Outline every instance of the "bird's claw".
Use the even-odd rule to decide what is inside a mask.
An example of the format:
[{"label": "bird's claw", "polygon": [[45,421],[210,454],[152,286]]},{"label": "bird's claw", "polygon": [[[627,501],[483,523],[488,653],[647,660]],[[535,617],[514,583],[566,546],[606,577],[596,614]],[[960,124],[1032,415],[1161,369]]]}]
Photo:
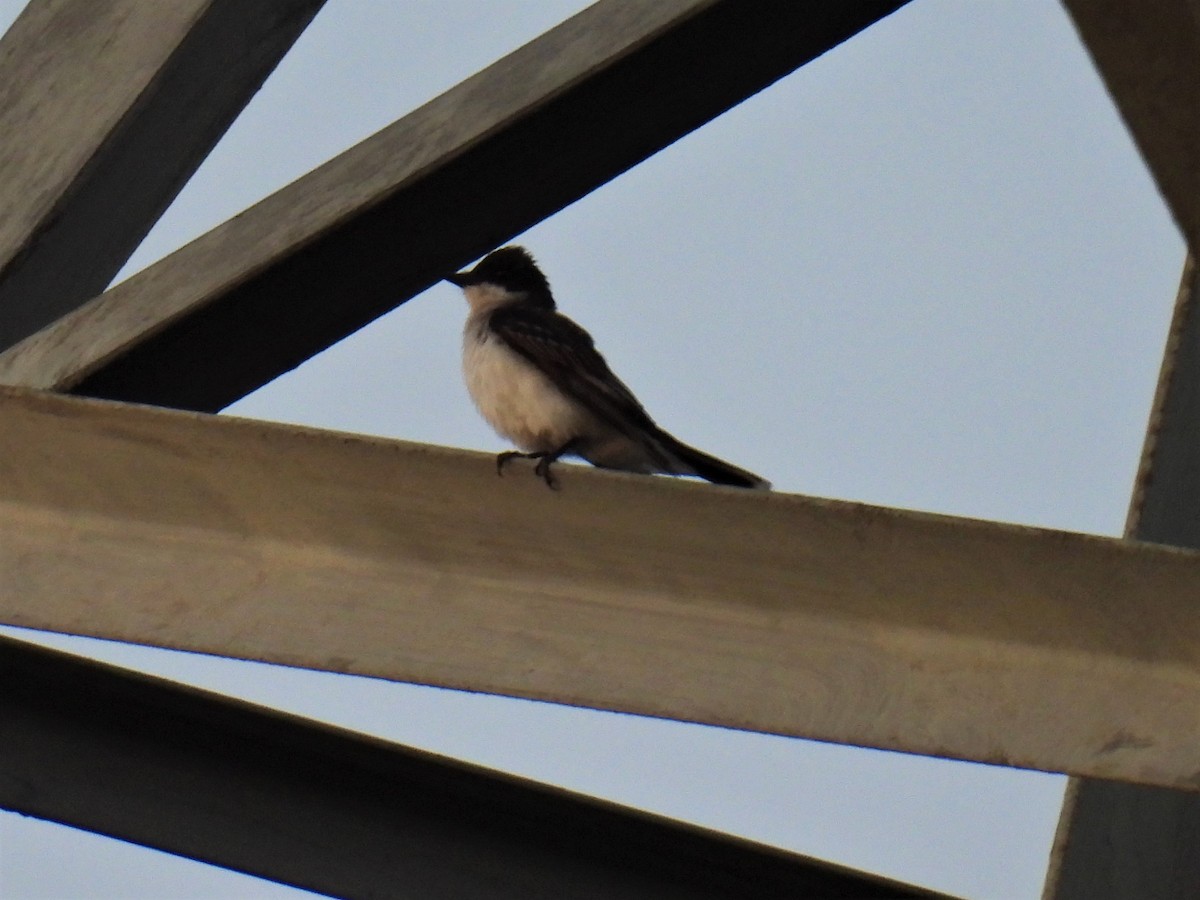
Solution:
[{"label": "bird's claw", "polygon": [[496,467],[497,475],[503,477],[505,466],[512,460],[516,458],[525,458],[527,454],[517,451],[505,451],[497,455],[496,460]]},{"label": "bird's claw", "polygon": [[550,489],[555,490],[559,489],[558,481],[551,470],[551,466],[555,459],[548,455],[544,455],[539,460],[534,470],[536,475],[541,477]]},{"label": "bird's claw", "polygon": [[536,459],[537,463],[534,470],[536,476],[540,477],[552,490],[559,490],[559,484],[550,467],[556,459],[554,455],[547,453],[528,453],[517,451],[505,451],[496,456],[496,467],[497,475],[502,477],[507,464],[516,458]]}]

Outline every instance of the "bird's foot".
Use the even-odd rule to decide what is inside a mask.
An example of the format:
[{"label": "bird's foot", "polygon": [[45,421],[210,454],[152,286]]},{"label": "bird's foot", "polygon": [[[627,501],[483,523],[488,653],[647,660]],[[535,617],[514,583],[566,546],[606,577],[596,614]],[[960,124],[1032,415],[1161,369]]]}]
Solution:
[{"label": "bird's foot", "polygon": [[521,458],[541,458],[544,454],[526,453],[518,451],[506,451],[497,455],[496,460],[496,468],[498,476],[503,476],[505,466],[514,459]]},{"label": "bird's foot", "polygon": [[557,455],[548,454],[542,454],[534,469],[535,475],[540,476],[551,490],[559,490],[559,485],[557,480],[550,468],[557,458]]},{"label": "bird's foot", "polygon": [[553,490],[558,490],[560,484],[551,469],[552,465],[563,455],[571,451],[576,446],[576,440],[571,440],[555,451],[524,452],[518,451],[508,451],[498,454],[496,460],[497,474],[502,477],[505,466],[512,460],[518,458],[537,460],[534,472],[539,477]]},{"label": "bird's foot", "polygon": [[558,481],[550,470],[550,466],[558,456],[548,452],[533,452],[529,453],[517,451],[507,451],[497,455],[496,466],[498,476],[503,476],[504,469],[508,463],[517,458],[538,460],[534,470],[536,475],[542,478],[551,489],[558,490]]}]

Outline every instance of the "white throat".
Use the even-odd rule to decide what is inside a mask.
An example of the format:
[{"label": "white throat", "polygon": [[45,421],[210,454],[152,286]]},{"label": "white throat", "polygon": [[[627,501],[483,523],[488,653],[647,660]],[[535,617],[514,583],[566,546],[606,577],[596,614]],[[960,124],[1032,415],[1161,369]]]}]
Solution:
[{"label": "white throat", "polygon": [[481,284],[469,285],[462,288],[465,297],[471,309],[472,317],[512,303],[517,302],[524,298],[525,293],[512,292],[491,282]]}]

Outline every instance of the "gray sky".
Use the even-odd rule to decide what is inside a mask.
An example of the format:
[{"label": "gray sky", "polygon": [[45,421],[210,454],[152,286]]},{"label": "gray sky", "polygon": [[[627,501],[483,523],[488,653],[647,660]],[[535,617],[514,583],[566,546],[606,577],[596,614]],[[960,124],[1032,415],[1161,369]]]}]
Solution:
[{"label": "gray sky", "polygon": [[[539,257],[564,311],[590,329],[612,365],[662,425],[686,441],[769,477],[779,490],[1110,535],[1121,529],[1185,248],[1061,7],[1051,0],[916,0],[910,6],[518,238]],[[50,644],[906,880],[977,898],[1033,898],[1039,893],[1065,779],[1058,777],[45,635]],[[137,253],[125,274],[141,268],[373,132],[585,5],[558,1],[332,0]],[[455,288],[440,285],[231,408],[233,414],[493,451],[505,448],[477,417],[461,384],[457,357],[465,306]],[[0,894],[7,899],[269,897],[303,893],[95,836],[0,813]],[[22,4],[0,0],[0,25],[7,26]]]}]

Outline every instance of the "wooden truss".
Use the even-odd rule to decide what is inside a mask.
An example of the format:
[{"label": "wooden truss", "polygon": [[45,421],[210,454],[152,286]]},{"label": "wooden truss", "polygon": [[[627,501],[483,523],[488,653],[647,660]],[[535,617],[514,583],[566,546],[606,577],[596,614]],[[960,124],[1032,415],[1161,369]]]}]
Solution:
[{"label": "wooden truss", "polygon": [[[0,44],[0,384],[0,602],[2,623],[846,743],[1070,773],[1073,779],[1046,894],[1053,897],[1194,896],[1200,889],[1200,616],[1200,534],[1200,343],[1191,266],[1185,272],[1125,541],[804,498],[689,488],[672,482],[571,469],[579,488],[552,497],[497,479],[480,454],[209,416],[901,6],[904,0],[763,3],[740,0],[603,0],[135,277],[99,293],[319,7],[321,0],[33,1]],[[398,876],[423,896],[917,896],[920,890],[5,639],[0,642],[0,805],[338,896],[387,896]],[[1190,0],[1143,6],[1130,0],[1068,0],[1067,4],[1191,245],[1196,247],[1200,124],[1195,99],[1200,25]],[[468,227],[454,211],[468,196],[478,214]]]}]

